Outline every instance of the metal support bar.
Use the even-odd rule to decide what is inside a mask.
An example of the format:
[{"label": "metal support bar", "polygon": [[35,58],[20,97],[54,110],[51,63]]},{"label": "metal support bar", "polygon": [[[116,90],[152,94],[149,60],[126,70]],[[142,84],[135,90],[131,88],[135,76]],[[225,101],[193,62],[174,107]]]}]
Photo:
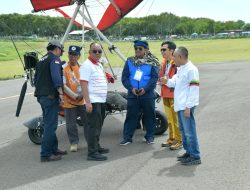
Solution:
[{"label": "metal support bar", "polygon": [[110,46],[108,47],[114,49],[114,51],[122,60],[123,61],[125,62],[126,61],[126,57],[121,53],[117,47],[114,47],[114,46],[103,34],[88,18],[89,17],[86,17],[79,9],[79,13],[84,19],[92,28],[93,29],[97,32],[100,37]]},{"label": "metal support bar", "polygon": [[[111,64],[110,65],[110,61],[109,61],[106,53],[103,48],[103,52],[105,56],[105,57],[108,61],[108,65],[111,71],[114,78],[117,79],[117,76],[115,74]],[[84,5],[88,16],[91,22],[93,23],[93,22],[90,15],[88,10],[86,6],[87,5]],[[98,39],[101,43],[101,39],[97,32],[96,33],[96,34],[98,38]]]},{"label": "metal support bar", "polygon": [[78,4],[71,19],[64,35],[61,41],[61,44],[65,44],[64,43],[68,37],[69,33],[72,28],[73,23],[76,17],[78,12],[79,12],[81,5],[82,4]]},{"label": "metal support bar", "polygon": [[[85,52],[84,39],[85,41],[84,32],[85,32],[84,29],[85,25],[84,27],[84,19],[82,16],[82,63],[84,63],[84,50]],[[84,14],[84,9],[85,5],[84,3],[82,6],[82,11]]]}]

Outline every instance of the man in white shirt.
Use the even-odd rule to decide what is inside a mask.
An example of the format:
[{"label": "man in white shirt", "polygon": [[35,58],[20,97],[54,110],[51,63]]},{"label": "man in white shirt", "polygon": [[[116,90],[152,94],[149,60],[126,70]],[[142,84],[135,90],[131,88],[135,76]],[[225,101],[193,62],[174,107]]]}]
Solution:
[{"label": "man in white shirt", "polygon": [[184,47],[180,47],[175,50],[173,56],[174,62],[179,69],[175,75],[170,79],[161,78],[160,81],[161,84],[165,84],[171,88],[175,88],[174,93],[174,111],[178,113],[178,118],[179,128],[182,134],[183,146],[186,152],[181,156],[176,157],[180,161],[182,165],[196,165],[201,163],[200,156],[199,146],[196,131],[196,126],[195,122],[194,113],[196,107],[199,103],[199,73],[197,67],[192,64],[188,59],[188,50]]},{"label": "man in white shirt", "polygon": [[103,161],[108,159],[102,154],[109,153],[109,149],[102,148],[100,145],[99,140],[104,119],[105,115],[105,105],[107,94],[107,80],[103,68],[102,63],[101,65],[100,60],[102,53],[102,46],[96,42],[90,44],[89,56],[87,60],[81,65],[80,72],[80,81],[82,89],[85,102],[88,122],[87,136],[88,148],[88,155],[87,160]]}]

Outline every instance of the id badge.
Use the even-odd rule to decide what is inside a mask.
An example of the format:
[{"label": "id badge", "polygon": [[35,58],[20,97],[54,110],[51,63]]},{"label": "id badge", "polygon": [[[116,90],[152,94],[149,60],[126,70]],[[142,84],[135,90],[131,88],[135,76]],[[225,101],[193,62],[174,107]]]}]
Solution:
[{"label": "id badge", "polygon": [[137,70],[134,76],[134,80],[140,81],[142,77],[143,72],[139,70]]}]

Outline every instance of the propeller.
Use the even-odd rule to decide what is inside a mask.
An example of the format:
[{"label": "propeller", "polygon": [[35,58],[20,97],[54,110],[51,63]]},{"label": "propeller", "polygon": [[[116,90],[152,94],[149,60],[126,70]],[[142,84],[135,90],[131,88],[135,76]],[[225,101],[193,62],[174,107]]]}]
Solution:
[{"label": "propeller", "polygon": [[23,102],[27,88],[27,80],[26,80],[23,85],[21,89],[21,90],[17,106],[16,113],[16,117],[20,117],[19,116],[22,106]]}]

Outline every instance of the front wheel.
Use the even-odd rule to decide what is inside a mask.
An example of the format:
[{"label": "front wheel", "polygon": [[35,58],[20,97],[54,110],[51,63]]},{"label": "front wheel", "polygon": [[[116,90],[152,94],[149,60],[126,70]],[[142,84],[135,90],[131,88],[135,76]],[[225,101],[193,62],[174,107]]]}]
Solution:
[{"label": "front wheel", "polygon": [[42,141],[43,129],[41,125],[39,125],[35,128],[29,128],[28,131],[28,135],[31,141],[35,144],[40,145]]},{"label": "front wheel", "polygon": [[156,122],[155,131],[155,135],[162,135],[168,128],[168,124],[166,116],[160,111],[156,110],[155,112],[156,116]]},{"label": "front wheel", "polygon": [[[165,115],[165,114],[160,111],[156,110],[155,113],[156,122],[155,129],[155,133],[153,134],[158,135],[162,135],[168,128],[168,124],[167,119]],[[143,127],[143,129],[146,129],[145,126],[144,116],[142,114],[141,118]]]}]

